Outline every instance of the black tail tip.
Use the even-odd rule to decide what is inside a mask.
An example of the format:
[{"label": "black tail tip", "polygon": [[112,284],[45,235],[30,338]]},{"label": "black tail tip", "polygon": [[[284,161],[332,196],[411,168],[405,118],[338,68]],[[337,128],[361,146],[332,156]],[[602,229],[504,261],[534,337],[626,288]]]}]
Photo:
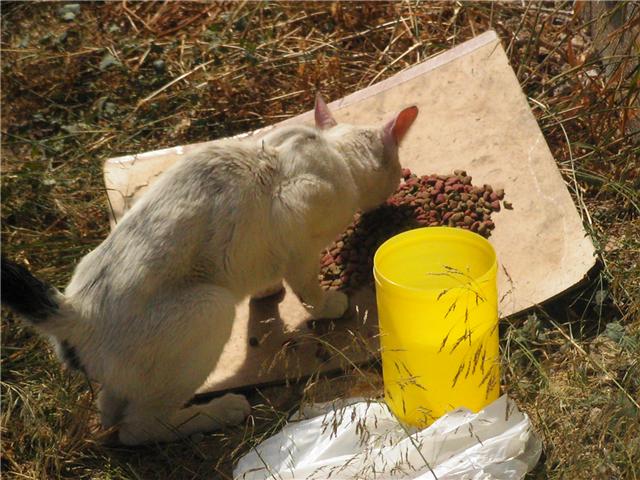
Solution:
[{"label": "black tail tip", "polygon": [[24,267],[8,259],[3,255],[1,259],[1,276],[0,291],[2,304],[7,306],[36,323],[45,319],[58,310],[58,305],[54,298],[56,290],[50,285],[34,276]]}]

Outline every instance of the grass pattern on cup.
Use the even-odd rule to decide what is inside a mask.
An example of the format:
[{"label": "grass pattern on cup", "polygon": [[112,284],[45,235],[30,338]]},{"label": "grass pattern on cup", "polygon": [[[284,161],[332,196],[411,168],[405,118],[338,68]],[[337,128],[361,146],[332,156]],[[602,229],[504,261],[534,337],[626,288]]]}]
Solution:
[{"label": "grass pattern on cup", "polygon": [[[449,306],[444,316],[445,319],[457,309],[460,300],[464,298],[465,302],[463,319],[464,325],[464,331],[451,345],[448,353],[453,354],[464,341],[468,342],[468,349],[459,365],[453,378],[451,388],[455,387],[464,371],[464,380],[475,374],[479,367],[480,372],[483,376],[478,386],[486,385],[484,398],[488,398],[499,379],[499,371],[498,364],[487,357],[486,343],[495,333],[498,326],[498,321],[490,329],[483,332],[479,339],[474,339],[477,343],[476,349],[471,349],[474,343],[472,339],[473,331],[470,325],[470,307],[469,301],[470,297],[473,304],[471,308],[476,307],[488,300],[480,291],[481,289],[474,277],[468,273],[447,265],[443,265],[444,272],[428,272],[427,275],[444,276],[457,282],[456,286],[445,288],[438,294],[436,301],[444,301],[450,293],[456,293],[455,297]],[[438,353],[442,352],[449,343],[450,334],[457,325],[455,322],[443,339]]]}]

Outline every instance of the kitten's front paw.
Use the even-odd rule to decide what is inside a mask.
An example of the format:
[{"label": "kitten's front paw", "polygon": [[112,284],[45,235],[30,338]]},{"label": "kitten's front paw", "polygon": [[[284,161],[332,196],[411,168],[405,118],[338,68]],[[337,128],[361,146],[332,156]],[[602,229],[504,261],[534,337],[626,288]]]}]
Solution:
[{"label": "kitten's front paw", "polygon": [[251,413],[251,406],[244,395],[229,393],[218,399],[214,402],[211,402],[212,409],[217,414],[224,424],[231,425],[235,425],[240,423]]},{"label": "kitten's front paw", "polygon": [[312,314],[313,318],[339,318],[345,313],[349,305],[349,300],[347,295],[342,292],[336,291],[330,291],[325,293],[325,300],[323,308],[317,311],[313,311]]}]

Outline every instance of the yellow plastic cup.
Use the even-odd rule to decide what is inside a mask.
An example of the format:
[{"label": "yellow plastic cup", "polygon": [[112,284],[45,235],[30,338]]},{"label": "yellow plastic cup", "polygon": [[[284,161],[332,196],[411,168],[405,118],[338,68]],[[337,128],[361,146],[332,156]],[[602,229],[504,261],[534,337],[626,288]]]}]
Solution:
[{"label": "yellow plastic cup", "polygon": [[374,257],[374,273],[378,311],[385,399],[394,414],[403,422],[421,427],[427,426],[444,414],[459,407],[464,407],[477,412],[499,396],[499,368],[497,290],[496,281],[497,264],[495,250],[484,237],[463,229],[444,227],[429,227],[408,231],[393,237],[380,246]]}]

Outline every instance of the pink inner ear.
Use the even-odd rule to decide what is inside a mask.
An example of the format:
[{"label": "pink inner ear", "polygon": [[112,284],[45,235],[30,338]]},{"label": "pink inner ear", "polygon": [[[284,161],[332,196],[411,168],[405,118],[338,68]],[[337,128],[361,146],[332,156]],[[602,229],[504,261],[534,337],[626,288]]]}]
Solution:
[{"label": "pink inner ear", "polygon": [[388,127],[397,145],[400,143],[406,134],[416,118],[418,114],[418,108],[415,106],[411,106],[401,111],[385,128],[386,131]]},{"label": "pink inner ear", "polygon": [[328,107],[319,92],[316,96],[314,112],[315,119],[315,123],[317,128],[323,130],[330,128],[337,125],[337,123],[333,117]]}]

